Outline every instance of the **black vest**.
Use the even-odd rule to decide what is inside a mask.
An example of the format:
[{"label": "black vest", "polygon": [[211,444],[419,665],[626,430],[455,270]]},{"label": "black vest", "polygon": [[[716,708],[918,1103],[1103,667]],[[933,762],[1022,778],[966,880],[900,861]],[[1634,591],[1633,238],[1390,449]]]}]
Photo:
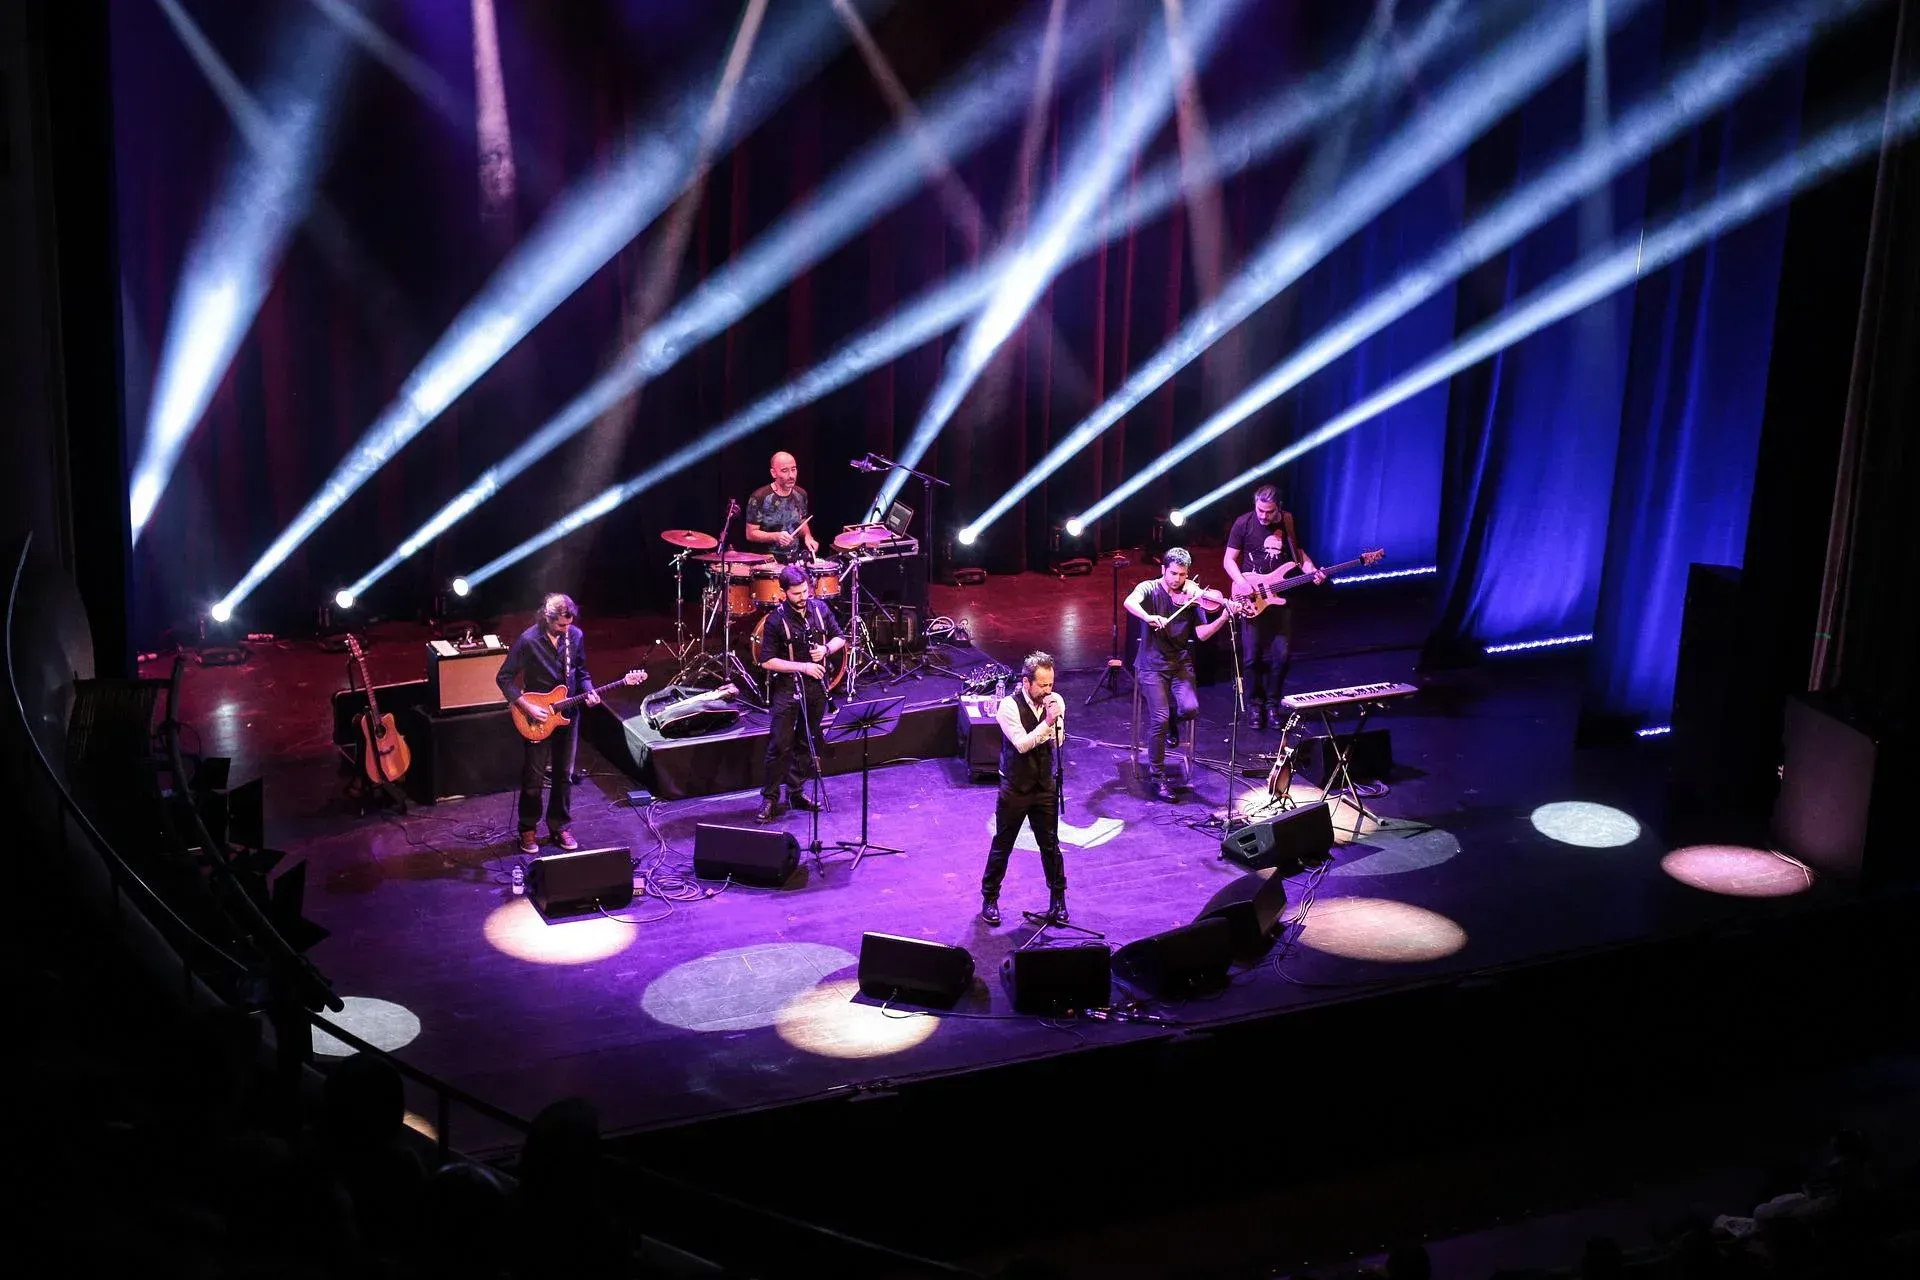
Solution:
[{"label": "black vest", "polygon": [[[1003,790],[1016,794],[1028,794],[1053,790],[1054,783],[1054,744],[1051,737],[1023,754],[1012,742],[1003,740],[1000,752],[999,773]],[[1009,696],[1015,705],[1024,729],[1030,733],[1041,723],[1042,717],[1028,705],[1024,692],[1017,691]]]}]

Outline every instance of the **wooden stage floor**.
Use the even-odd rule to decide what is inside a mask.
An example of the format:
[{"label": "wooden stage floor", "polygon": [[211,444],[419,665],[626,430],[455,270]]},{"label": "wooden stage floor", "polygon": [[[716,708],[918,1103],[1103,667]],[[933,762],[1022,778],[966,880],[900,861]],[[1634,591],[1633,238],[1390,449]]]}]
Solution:
[{"label": "wooden stage floor", "polygon": [[[610,1134],[635,1131],[1168,1033],[1168,1028],[1253,1018],[1578,951],[1764,918],[1820,896],[1794,865],[1761,853],[1703,853],[1676,867],[1661,831],[1663,744],[1575,752],[1579,657],[1521,658],[1435,679],[1413,669],[1432,604],[1419,583],[1329,588],[1299,623],[1292,691],[1401,679],[1424,687],[1372,721],[1390,732],[1394,770],[1376,801],[1383,827],[1339,848],[1294,944],[1237,973],[1222,993],[1182,1003],[1142,1003],[1137,1021],[1060,1022],[1015,1014],[999,975],[1002,959],[1029,935],[1018,912],[1046,903],[1037,860],[1025,836],[1002,897],[1009,923],[991,930],[975,914],[995,795],[951,756],[894,762],[872,774],[871,833],[905,853],[809,865],[784,888],[702,885],[689,875],[695,824],[751,825],[757,794],[735,791],[633,810],[624,799],[633,779],[584,745],[575,827],[584,847],[630,847],[648,888],[621,917],[547,922],[511,891],[513,798],[509,792],[359,816],[329,731],[329,695],[345,684],[341,658],[304,641],[262,645],[246,667],[188,669],[182,706],[206,753],[233,755],[235,779],[264,775],[271,841],[309,864],[307,913],[332,932],[311,956],[356,1008],[356,1027],[423,1069],[524,1117],[566,1094],[591,1098]],[[1104,570],[1062,582],[1036,574],[936,592],[935,609],[967,622],[975,645],[1009,665],[1035,645],[1058,653],[1070,712],[1065,823],[1072,918],[1118,946],[1192,921],[1246,871],[1218,857],[1220,836],[1197,823],[1226,802],[1227,779],[1204,769],[1179,805],[1146,800],[1128,768],[1129,698],[1090,697],[1107,654],[1112,580]],[[951,1016],[931,1016],[856,998],[855,968],[863,934],[872,930],[967,947],[980,976]],[[659,619],[587,620],[596,675],[640,663],[659,667]],[[399,622],[373,628],[375,681],[418,678],[424,632]],[[1199,753],[1225,758],[1232,707],[1223,651],[1202,694]],[[829,844],[859,833],[859,777],[833,777],[819,836]],[[512,1135],[460,1117],[453,1140],[476,1154],[512,1146]],[[895,688],[917,703],[958,693],[959,681],[934,675]],[[1272,750],[1278,734],[1241,732],[1240,755]],[[806,841],[805,814],[780,823]],[[1294,882],[1290,915],[1302,912],[1302,882]],[[1262,794],[1257,775],[1234,789]]]}]

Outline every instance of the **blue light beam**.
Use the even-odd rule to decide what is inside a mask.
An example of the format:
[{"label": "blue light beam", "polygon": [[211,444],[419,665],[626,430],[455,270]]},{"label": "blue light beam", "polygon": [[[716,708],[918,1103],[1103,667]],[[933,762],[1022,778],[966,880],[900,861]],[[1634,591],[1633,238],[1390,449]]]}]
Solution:
[{"label": "blue light beam", "polygon": [[1180,463],[1420,305],[1468,271],[1483,264],[1706,117],[1718,111],[1804,49],[1827,26],[1862,10],[1878,0],[1806,0],[1735,34],[1579,150],[1508,196],[1437,252],[1347,314],[1220,409],[1194,431],[1075,518],[1083,526],[1091,524]]},{"label": "blue light beam", "polygon": [[[1532,20],[1488,56],[1455,76],[1370,161],[1299,218],[1288,220],[1214,302],[1198,311],[1103,404],[1065,436],[1040,462],[962,531],[975,537],[1225,334],[1253,314],[1503,116],[1531,96],[1587,47],[1589,17],[1584,0]],[[1646,0],[1619,0],[1607,14],[1616,27]]]},{"label": "blue light beam", "polygon": [[[1164,124],[1174,105],[1176,62],[1164,21],[1155,21],[1117,81],[1123,98],[1112,121],[1094,120],[1066,166],[1063,178],[1034,220],[1030,234],[1009,258],[990,297],[949,357],[946,368],[892,472],[886,478],[875,501],[873,519],[888,508],[908,478],[906,469],[918,464],[991,359],[1017,327],[1068,258],[1074,237],[1086,225],[1139,152]],[[1189,66],[1204,66],[1238,0],[1203,0],[1185,32]]]},{"label": "blue light beam", "polygon": [[262,102],[251,95],[177,0],[159,0],[160,7],[231,117],[246,147],[230,166],[188,253],[176,290],[129,491],[131,539],[137,545],[185,449],[271,287],[289,239],[307,215],[325,153],[349,46],[345,40],[283,30],[282,69]]},{"label": "blue light beam", "polygon": [[1920,86],[1897,92],[1887,109],[1832,128],[1696,210],[1672,220],[1567,273],[1430,360],[1257,465],[1179,508],[1188,517],[1255,480],[1344,434],[1440,382],[1637,281],[1643,274],[1667,267],[1697,247],[1767,212],[1774,206],[1823,181],[1920,127]]},{"label": "blue light beam", "polygon": [[[707,92],[684,94],[667,128],[644,133],[615,161],[564,198],[517,248],[404,382],[397,398],[368,429],[312,499],[219,603],[230,613],[357,490],[551,312],[647,227],[676,195],[691,174]],[[784,99],[799,77],[823,60],[840,28],[823,8],[811,8],[770,43],[762,73],[748,76],[737,95],[730,139],[742,136]]]},{"label": "blue light beam", "polygon": [[[917,190],[925,175],[911,134],[898,129],[866,149],[823,188],[699,286],[669,314],[617,357],[611,368],[508,455],[446,505],[352,586],[357,596],[491,498],[500,489],[700,345],[750,312],[753,307]],[[926,109],[919,126],[947,154],[957,158],[981,144],[1022,109],[1024,88],[1032,82],[1033,43],[1024,29],[996,43],[995,51],[972,64]],[[1098,42],[1092,30],[1072,42],[1075,64],[1090,56]]]}]

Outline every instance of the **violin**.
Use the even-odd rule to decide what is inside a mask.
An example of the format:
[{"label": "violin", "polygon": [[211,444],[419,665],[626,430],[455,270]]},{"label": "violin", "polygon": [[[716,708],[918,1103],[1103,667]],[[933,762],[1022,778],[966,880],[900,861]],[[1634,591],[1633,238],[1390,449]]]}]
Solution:
[{"label": "violin", "polygon": [[1194,594],[1187,597],[1166,619],[1170,621],[1191,606],[1198,604],[1206,608],[1226,608],[1237,614],[1244,613],[1244,602],[1237,601],[1214,588],[1199,588]]}]

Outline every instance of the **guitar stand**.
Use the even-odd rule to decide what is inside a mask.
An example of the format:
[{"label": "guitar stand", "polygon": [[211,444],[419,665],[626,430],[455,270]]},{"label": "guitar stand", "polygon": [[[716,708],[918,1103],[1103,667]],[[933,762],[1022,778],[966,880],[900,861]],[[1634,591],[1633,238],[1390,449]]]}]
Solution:
[{"label": "guitar stand", "polygon": [[375,783],[367,774],[363,766],[356,762],[355,772],[352,781],[347,788],[346,795],[358,803],[358,817],[365,818],[377,802],[376,797],[383,795],[398,808],[400,815],[408,813],[409,805],[404,792],[398,783],[392,782]]}]

